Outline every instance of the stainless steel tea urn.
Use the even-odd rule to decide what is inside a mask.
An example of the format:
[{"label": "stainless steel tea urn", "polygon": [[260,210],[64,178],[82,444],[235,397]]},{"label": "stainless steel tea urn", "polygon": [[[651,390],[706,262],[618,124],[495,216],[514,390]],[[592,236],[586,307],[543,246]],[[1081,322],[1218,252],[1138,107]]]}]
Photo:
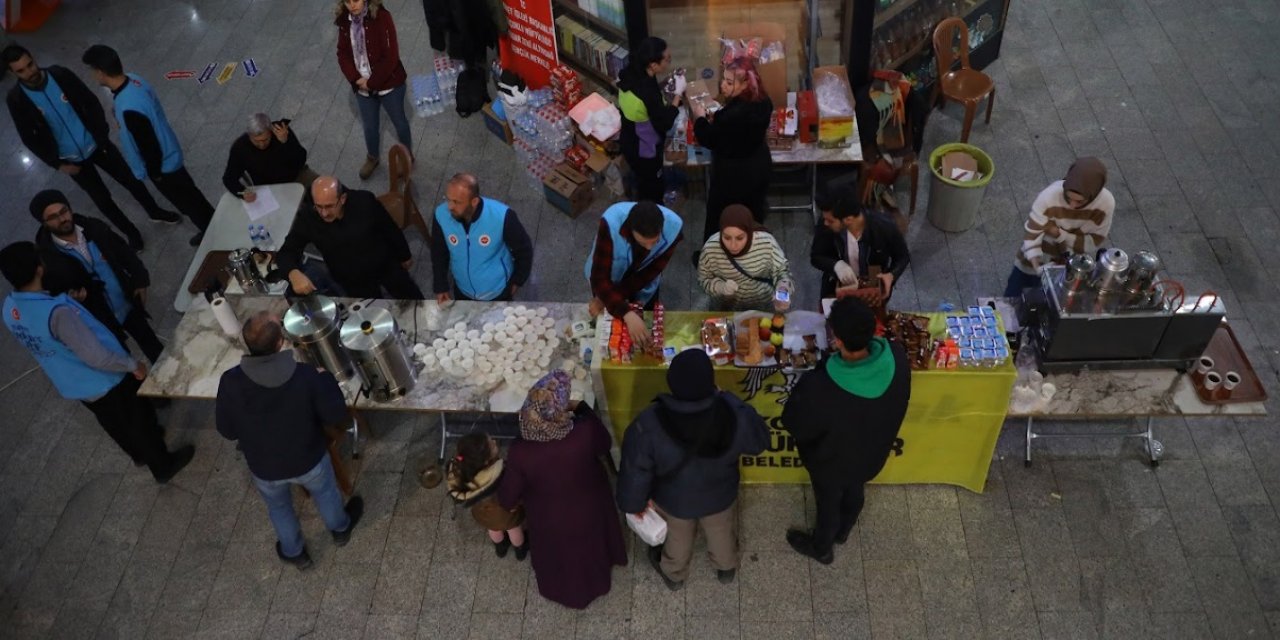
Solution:
[{"label": "stainless steel tea urn", "polygon": [[337,304],[329,298],[321,295],[311,295],[299,299],[285,314],[283,320],[284,331],[303,360],[331,372],[340,382],[351,379],[356,373],[351,357],[343,346],[340,337],[340,324]]},{"label": "stainless steel tea urn", "polygon": [[1097,260],[1093,280],[1093,286],[1100,293],[1113,293],[1122,291],[1127,278],[1130,267],[1130,261],[1126,252],[1117,248],[1110,248],[1103,251]]},{"label": "stainless steel tea urn", "polygon": [[245,294],[267,294],[268,286],[258,268],[255,258],[255,252],[251,249],[241,248],[230,252],[226,269],[235,279]]},{"label": "stainless steel tea urn", "polygon": [[350,354],[364,382],[364,389],[374,401],[385,402],[402,396],[412,389],[415,383],[414,371],[400,337],[400,331],[390,312],[383,308],[366,307],[358,310],[354,308],[341,328],[341,342]]},{"label": "stainless steel tea urn", "polygon": [[1134,254],[1130,262],[1130,266],[1125,288],[1126,293],[1136,297],[1147,297],[1155,293],[1155,286],[1156,276],[1163,266],[1161,260],[1153,253],[1149,251],[1140,251]]},{"label": "stainless steel tea urn", "polygon": [[1095,268],[1095,262],[1090,256],[1083,254],[1074,254],[1068,259],[1064,276],[1064,289],[1067,295],[1073,295],[1088,288]]}]

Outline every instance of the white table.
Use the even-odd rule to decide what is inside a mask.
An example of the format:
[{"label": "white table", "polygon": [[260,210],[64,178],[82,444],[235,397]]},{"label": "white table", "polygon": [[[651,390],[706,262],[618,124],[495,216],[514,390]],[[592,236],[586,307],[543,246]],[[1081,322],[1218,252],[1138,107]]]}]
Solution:
[{"label": "white table", "polygon": [[[243,201],[230,193],[224,193],[219,201],[213,217],[193,258],[175,297],[174,308],[180,312],[186,312],[194,296],[188,291],[191,281],[209,253],[218,250],[228,251],[252,246],[248,234],[249,218]],[[304,194],[304,188],[296,182],[255,187],[259,189],[270,187],[278,204],[278,209],[251,223],[264,225],[277,247],[282,245],[291,227]]]}]

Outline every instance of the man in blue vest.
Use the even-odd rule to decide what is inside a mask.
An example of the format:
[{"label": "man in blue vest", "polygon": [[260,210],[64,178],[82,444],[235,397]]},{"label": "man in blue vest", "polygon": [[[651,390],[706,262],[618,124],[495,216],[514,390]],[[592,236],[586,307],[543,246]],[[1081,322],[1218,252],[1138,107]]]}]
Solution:
[{"label": "man in blue vest", "polygon": [[135,177],[140,180],[149,177],[158,190],[200,230],[190,241],[191,247],[199,245],[214,213],[214,208],[196,185],[184,165],[183,153],[176,134],[170,125],[153,88],[139,76],[125,73],[117,52],[104,45],[93,45],[82,55],[82,62],[90,67],[96,82],[112,91],[114,98],[114,110],[125,157]]},{"label": "man in blue vest", "polygon": [[605,210],[600,221],[594,245],[585,266],[585,273],[594,297],[590,305],[592,316],[606,310],[613,316],[623,319],[636,346],[645,348],[650,340],[650,334],[641,316],[630,309],[632,302],[650,308],[658,298],[662,274],[682,238],[682,220],[673,210],[649,201],[616,203]]},{"label": "man in blue vest", "polygon": [[102,222],[73,213],[66,196],[58,190],[44,190],[30,201],[29,212],[42,225],[35,238],[44,270],[43,285],[53,295],[66,293],[83,305],[124,343],[126,331],[132,337],[152,364],[157,361],[164,348],[150,325],[144,305],[150,280],[148,270],[121,238]]},{"label": "man in blue vest", "polygon": [[41,68],[27,49],[15,44],[5,48],[0,56],[19,81],[8,92],[7,104],[16,129],[24,145],[41,161],[73,179],[90,197],[97,208],[124,234],[135,252],[143,248],[142,236],[116,203],[97,170],[103,170],[128,191],[143,207],[152,221],[173,224],[180,220],[178,214],[162,209],[141,181],[134,177],[119,149],[110,141],[108,124],[98,98],[72,71],[57,65]]},{"label": "man in blue vest", "polygon": [[[477,177],[461,172],[450,179],[446,187],[446,201],[436,207],[433,224],[432,248],[433,288],[438,303],[450,300],[510,301],[528,279],[532,267],[533,247],[530,238],[514,212],[501,202],[481,197]],[[449,283],[450,275],[453,281],[451,289]]]},{"label": "man in blue vest", "polygon": [[43,271],[35,244],[23,241],[11,244],[0,251],[0,273],[15,287],[3,305],[3,320],[17,341],[33,355],[59,393],[65,398],[79,401],[92,411],[103,429],[138,466],[147,465],[157,482],[166,483],[193,458],[194,446],[188,445],[173,452],[168,451],[152,405],[136,394],[148,372],[145,364],[132,358],[114,335],[85,308],[66,294],[51,296],[43,287]]}]

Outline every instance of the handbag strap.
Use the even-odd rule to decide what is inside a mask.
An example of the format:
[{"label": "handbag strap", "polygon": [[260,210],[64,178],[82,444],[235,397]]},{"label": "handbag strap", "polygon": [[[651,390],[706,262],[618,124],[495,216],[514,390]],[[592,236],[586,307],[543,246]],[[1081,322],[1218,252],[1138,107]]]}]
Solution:
[{"label": "handbag strap", "polygon": [[762,277],[752,275],[749,273],[730,255],[726,251],[725,254],[731,266],[741,274],[749,279],[772,287],[774,285],[773,281]]}]

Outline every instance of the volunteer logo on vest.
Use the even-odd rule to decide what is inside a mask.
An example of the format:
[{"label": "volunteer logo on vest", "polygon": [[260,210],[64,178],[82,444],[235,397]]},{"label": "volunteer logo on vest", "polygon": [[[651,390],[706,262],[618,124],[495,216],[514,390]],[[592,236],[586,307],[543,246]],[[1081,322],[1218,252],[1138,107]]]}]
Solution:
[{"label": "volunteer logo on vest", "polygon": [[16,307],[11,310],[11,315],[14,320],[18,321],[21,319],[19,310]]},{"label": "volunteer logo on vest", "polygon": [[486,247],[490,244],[491,240],[490,236],[486,234],[479,236],[479,244],[484,247]]},{"label": "volunteer logo on vest", "polygon": [[69,99],[65,93],[62,93],[60,97],[61,101],[65,103],[69,103]]},{"label": "volunteer logo on vest", "polygon": [[451,244],[456,246],[458,243],[458,236],[451,233],[448,237],[448,242]]}]

